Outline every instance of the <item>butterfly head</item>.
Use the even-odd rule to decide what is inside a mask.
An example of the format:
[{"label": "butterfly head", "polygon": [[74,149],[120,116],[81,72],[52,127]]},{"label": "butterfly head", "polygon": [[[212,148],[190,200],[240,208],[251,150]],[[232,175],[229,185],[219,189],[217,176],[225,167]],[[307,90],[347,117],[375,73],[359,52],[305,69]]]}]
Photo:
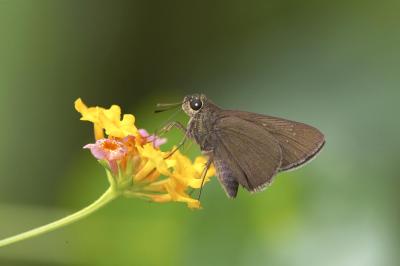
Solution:
[{"label": "butterfly head", "polygon": [[185,112],[187,114],[191,117],[200,112],[205,108],[207,107],[207,103],[208,103],[207,97],[203,94],[191,94],[193,95],[188,95],[184,97],[182,105],[182,108]]}]

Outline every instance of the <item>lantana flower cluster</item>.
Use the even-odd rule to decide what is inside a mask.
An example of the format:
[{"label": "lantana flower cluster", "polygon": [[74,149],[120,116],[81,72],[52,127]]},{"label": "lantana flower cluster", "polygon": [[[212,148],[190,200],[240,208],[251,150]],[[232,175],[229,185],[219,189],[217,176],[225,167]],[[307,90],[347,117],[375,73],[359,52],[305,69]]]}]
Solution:
[{"label": "lantana flower cluster", "polygon": [[[197,189],[202,186],[202,176],[207,158],[201,156],[197,157],[193,162],[179,151],[172,152],[160,150],[160,146],[166,142],[166,138],[161,138],[155,135],[150,135],[145,129],[137,129],[135,125],[135,117],[130,114],[124,114],[121,120],[121,108],[114,104],[108,109],[100,107],[87,107],[81,99],[76,99],[75,104],[75,109],[82,114],[81,120],[92,122],[94,126],[95,143],[88,144],[83,147],[89,149],[92,154],[106,170],[108,179],[112,187],[119,191],[123,196],[144,198],[154,202],[167,202],[176,201],[186,203],[189,208],[200,208],[200,201],[189,196],[189,190]],[[216,173],[212,166],[207,172],[204,183]]]}]

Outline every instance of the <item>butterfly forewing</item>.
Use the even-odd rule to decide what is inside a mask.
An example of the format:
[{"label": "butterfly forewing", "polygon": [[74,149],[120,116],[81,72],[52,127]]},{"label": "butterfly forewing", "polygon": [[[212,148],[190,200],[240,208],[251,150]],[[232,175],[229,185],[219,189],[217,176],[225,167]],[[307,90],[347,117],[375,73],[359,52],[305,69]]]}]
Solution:
[{"label": "butterfly forewing", "polygon": [[280,145],[282,152],[282,158],[281,171],[292,169],[302,165],[314,157],[321,149],[325,143],[324,136],[320,131],[313,127],[305,124],[288,120],[275,117],[240,111],[228,111],[230,114],[262,127],[272,135]]}]

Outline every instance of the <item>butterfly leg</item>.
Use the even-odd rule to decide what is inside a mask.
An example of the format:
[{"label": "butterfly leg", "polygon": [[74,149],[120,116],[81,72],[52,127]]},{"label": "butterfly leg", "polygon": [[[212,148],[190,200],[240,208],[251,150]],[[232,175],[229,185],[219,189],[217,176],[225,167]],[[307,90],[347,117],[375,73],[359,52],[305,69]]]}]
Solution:
[{"label": "butterfly leg", "polygon": [[185,136],[173,150],[163,159],[168,159],[170,157],[185,144],[187,137]]},{"label": "butterfly leg", "polygon": [[186,134],[186,127],[181,123],[177,121],[173,121],[168,123],[160,130],[160,135],[170,131],[173,128],[177,128]]},{"label": "butterfly leg", "polygon": [[161,129],[160,134],[163,134],[170,131],[173,128],[177,128],[185,133],[184,137],[179,143],[176,148],[175,148],[164,158],[166,159],[173,155],[177,150],[184,145],[187,139],[187,130],[185,126],[179,122],[175,121],[173,121],[167,124]]},{"label": "butterfly leg", "polygon": [[202,193],[202,191],[203,187],[206,175],[207,175],[208,170],[210,167],[213,160],[212,156],[210,155],[207,162],[206,163],[201,176],[202,181],[201,184],[199,193],[198,198],[199,201]]}]

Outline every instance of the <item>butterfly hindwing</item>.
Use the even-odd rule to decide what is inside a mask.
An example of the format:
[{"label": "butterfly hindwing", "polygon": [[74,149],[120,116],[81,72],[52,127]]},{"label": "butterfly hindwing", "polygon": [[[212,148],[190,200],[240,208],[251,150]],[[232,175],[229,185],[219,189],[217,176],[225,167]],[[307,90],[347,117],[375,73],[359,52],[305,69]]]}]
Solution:
[{"label": "butterfly hindwing", "polygon": [[[222,116],[217,122],[214,128],[218,145],[215,145],[214,156],[214,160],[218,173],[219,179],[234,179],[245,188],[252,192],[261,190],[271,182],[273,177],[280,169],[282,157],[282,152],[278,143],[270,133],[258,125],[234,116]],[[227,191],[227,187],[221,182]]]}]

